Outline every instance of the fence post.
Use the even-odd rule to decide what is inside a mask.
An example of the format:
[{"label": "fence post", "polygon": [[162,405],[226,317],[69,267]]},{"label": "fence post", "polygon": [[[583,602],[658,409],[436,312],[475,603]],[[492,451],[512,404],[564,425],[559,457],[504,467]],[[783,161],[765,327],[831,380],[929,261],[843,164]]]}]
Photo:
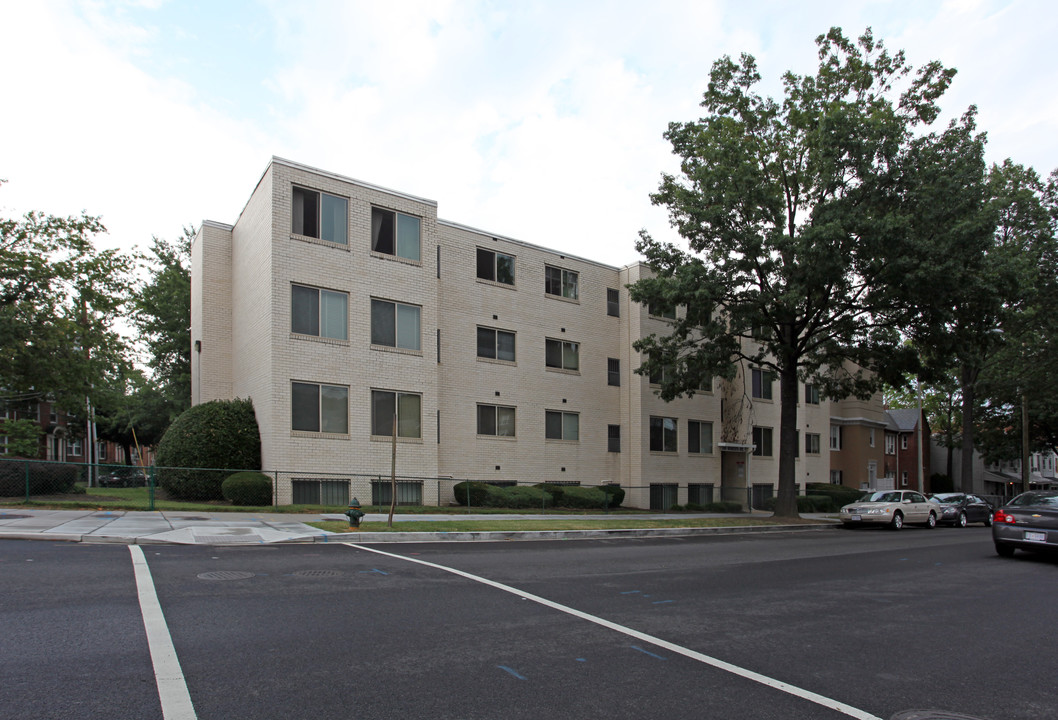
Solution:
[{"label": "fence post", "polygon": [[25,503],[30,503],[30,465],[28,461],[25,461],[24,466],[25,464]]},{"label": "fence post", "polygon": [[148,511],[154,511],[155,507],[155,496],[156,474],[156,465],[151,465],[149,470],[148,493]]},{"label": "fence post", "polygon": [[278,480],[279,470],[273,471],[274,475],[273,500],[273,506],[275,507],[279,505],[278,500]]}]

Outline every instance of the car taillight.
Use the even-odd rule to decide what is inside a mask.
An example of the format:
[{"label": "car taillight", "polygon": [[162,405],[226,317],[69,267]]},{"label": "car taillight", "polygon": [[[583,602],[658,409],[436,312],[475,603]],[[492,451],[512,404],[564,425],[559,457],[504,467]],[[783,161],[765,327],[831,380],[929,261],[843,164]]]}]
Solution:
[{"label": "car taillight", "polygon": [[1002,510],[995,510],[993,517],[993,523],[999,523],[1016,524],[1016,520],[1014,516],[1006,513]]}]

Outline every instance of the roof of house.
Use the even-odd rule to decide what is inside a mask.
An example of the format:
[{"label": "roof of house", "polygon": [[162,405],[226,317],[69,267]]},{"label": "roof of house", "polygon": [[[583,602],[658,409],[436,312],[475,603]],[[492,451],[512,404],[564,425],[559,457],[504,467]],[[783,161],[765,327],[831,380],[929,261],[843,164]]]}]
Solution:
[{"label": "roof of house", "polygon": [[919,416],[919,410],[912,408],[910,409],[890,409],[886,411],[892,423],[894,429],[903,432],[911,432],[915,430],[918,424]]}]

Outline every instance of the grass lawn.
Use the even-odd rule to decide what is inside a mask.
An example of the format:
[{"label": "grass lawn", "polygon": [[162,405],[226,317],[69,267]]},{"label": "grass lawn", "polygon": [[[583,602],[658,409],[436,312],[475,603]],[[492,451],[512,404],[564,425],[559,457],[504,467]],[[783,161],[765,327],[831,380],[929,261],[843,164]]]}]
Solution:
[{"label": "grass lawn", "polygon": [[[536,520],[531,519],[485,520],[405,521],[395,522],[392,529],[384,522],[362,522],[360,532],[461,532],[575,530],[710,527],[736,527],[770,525],[808,525],[831,524],[826,522],[808,519],[773,519],[769,517],[734,517],[712,518],[689,517],[685,519],[670,519],[666,520],[638,519],[626,515],[607,519],[576,519],[564,520],[552,518]],[[346,521],[324,521],[306,523],[314,527],[331,532],[357,534],[357,530],[351,530]]]}]

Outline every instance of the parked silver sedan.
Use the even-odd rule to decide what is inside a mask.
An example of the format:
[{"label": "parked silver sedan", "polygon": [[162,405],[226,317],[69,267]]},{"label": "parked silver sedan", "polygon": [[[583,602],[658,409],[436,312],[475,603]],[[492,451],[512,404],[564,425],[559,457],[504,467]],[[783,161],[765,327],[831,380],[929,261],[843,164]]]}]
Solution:
[{"label": "parked silver sedan", "polygon": [[840,520],[848,527],[866,524],[883,524],[899,531],[906,523],[922,524],[930,528],[935,528],[938,518],[938,504],[929,502],[921,493],[905,490],[893,490],[870,492],[860,499],[841,508],[839,515]]},{"label": "parked silver sedan", "polygon": [[1058,550],[1058,491],[1030,491],[1019,495],[994,512],[993,518],[992,533],[996,551],[1001,557],[1012,557],[1016,549],[1029,550]]}]

